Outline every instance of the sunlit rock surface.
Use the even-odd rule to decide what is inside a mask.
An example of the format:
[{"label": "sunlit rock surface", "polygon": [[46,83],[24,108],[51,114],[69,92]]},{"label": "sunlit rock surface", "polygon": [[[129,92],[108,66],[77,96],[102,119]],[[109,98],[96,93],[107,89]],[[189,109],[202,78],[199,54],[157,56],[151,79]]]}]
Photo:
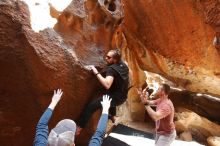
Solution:
[{"label": "sunlit rock surface", "polygon": [[[209,2],[208,4],[198,1],[188,0],[190,1],[181,1],[175,0],[169,1],[157,0],[159,1],[147,0],[141,0],[134,3],[131,1],[123,1],[124,5],[125,16],[123,26],[123,33],[126,39],[127,46],[124,50],[127,56],[126,57],[129,61],[130,67],[134,70],[139,68],[153,72],[160,73],[177,84],[183,86],[183,87],[192,91],[216,94],[220,95],[220,79],[219,75],[220,67],[220,59],[219,54],[213,43],[216,31],[206,20],[210,18],[212,23],[217,28],[219,21],[219,11],[217,5],[218,1]],[[210,4],[212,7],[212,15],[206,9]],[[134,72],[134,76],[138,76],[138,73]]]},{"label": "sunlit rock surface", "polygon": [[220,137],[210,137],[206,140],[208,141],[208,146],[219,146],[220,144]]},{"label": "sunlit rock surface", "polygon": [[[211,26],[215,32],[215,37],[213,39],[213,44],[216,48],[218,51],[219,53],[220,51],[220,26],[219,28],[220,24],[220,11],[219,6],[220,2],[218,0],[215,0],[211,1],[201,1],[201,2],[204,7],[205,17],[206,15],[205,20],[205,22]],[[220,74],[219,72],[215,72],[215,73],[218,77]]]},{"label": "sunlit rock surface", "polygon": [[114,32],[116,28],[121,22],[123,15],[122,10],[119,4],[115,5],[115,9],[110,9],[107,4],[105,5],[103,0],[96,1],[92,0],[86,0],[88,1],[80,0],[73,0],[71,4],[65,9],[58,19],[58,23],[53,28],[60,34],[67,44],[74,46],[74,50],[81,61],[86,64],[90,64],[101,65],[95,60],[103,60],[103,55],[98,56],[94,55],[95,53],[104,54],[110,48],[112,48],[111,44]]},{"label": "sunlit rock surface", "polygon": [[[84,69],[82,64],[76,55],[72,47],[65,43],[61,37],[53,29],[49,29],[36,33],[31,29],[29,13],[26,5],[22,2],[8,2],[0,2],[0,22],[1,34],[0,45],[1,51],[0,56],[1,71],[0,76],[1,82],[0,86],[1,98],[1,136],[0,140],[2,145],[31,145],[33,141],[34,135],[35,127],[40,116],[49,104],[54,89],[61,88],[64,90],[63,98],[55,111],[56,113],[53,117],[51,128],[58,121],[64,118],[68,118],[77,119],[85,104],[88,101],[98,84],[95,78],[92,78],[92,74]],[[96,62],[101,62],[98,57],[103,54],[99,52],[94,52],[92,56],[97,56]],[[94,59],[89,62],[93,63],[95,59]]]},{"label": "sunlit rock surface", "polygon": [[[110,47],[114,31],[121,20],[123,15],[119,1],[115,8],[109,7],[109,4],[102,1],[82,1],[74,0],[62,13],[56,10],[51,6],[51,12],[54,18],[58,18],[58,23],[53,27],[56,29],[46,29],[37,33],[33,32],[30,22],[30,14],[27,6],[24,2],[18,1],[0,1],[0,27],[1,31],[0,46],[1,49],[0,56],[1,71],[0,76],[1,82],[0,87],[1,99],[1,134],[0,143],[4,145],[31,145],[33,141],[35,129],[37,122],[51,100],[54,89],[61,88],[64,92],[63,98],[55,112],[50,127],[54,127],[55,123],[64,118],[69,118],[77,120],[86,103],[93,98],[99,96],[99,92],[102,90],[99,83],[92,73],[86,70],[84,66],[90,64],[94,64],[99,68],[104,66],[103,56],[105,51]],[[86,145],[97,124],[98,117],[96,115],[91,121],[83,132],[77,143],[80,145]],[[14,140],[7,141],[9,138]],[[35,5],[39,5],[37,2]]]},{"label": "sunlit rock surface", "polygon": [[190,132],[188,131],[184,131],[186,132],[181,133],[179,137],[181,140],[186,141],[192,141],[192,136]]},{"label": "sunlit rock surface", "polygon": [[[107,50],[117,47],[121,49],[123,53],[123,57],[127,62],[133,73],[132,88],[129,93],[129,98],[119,113],[127,113],[122,118],[132,121],[143,121],[145,117],[144,107],[141,104],[135,87],[139,87],[146,79],[145,70],[160,74],[173,82],[172,85],[185,91],[173,93],[172,99],[176,106],[182,106],[191,110],[211,120],[219,121],[219,100],[208,96],[197,96],[197,92],[214,95],[218,98],[220,94],[220,65],[219,50],[220,46],[219,25],[220,21],[219,3],[217,0],[209,1],[195,1],[191,0],[185,1],[174,0],[170,1],[158,0],[141,0],[137,1],[127,0],[73,0],[67,8],[61,11],[50,5],[50,13],[51,17],[56,18],[57,22],[53,28],[49,28],[37,33],[33,31],[30,22],[30,14],[27,6],[24,2],[9,0],[1,0],[0,5],[0,65],[1,69],[0,76],[1,81],[0,88],[1,97],[0,124],[0,145],[32,145],[34,134],[36,124],[40,116],[49,103],[54,89],[58,88],[62,88],[64,92],[63,98],[55,112],[50,127],[53,127],[58,120],[65,118],[69,118],[77,120],[85,104],[92,98],[91,95],[97,97],[99,93],[100,85],[97,80],[89,71],[85,70],[84,65],[95,64],[100,70],[104,65],[103,56]],[[100,115],[96,114],[82,133],[81,138],[78,138],[77,144],[82,146],[87,144],[89,138],[96,128],[96,123],[99,116]],[[206,139],[209,134],[201,137]],[[158,80],[158,76],[152,79]]]},{"label": "sunlit rock surface", "polygon": [[175,111],[177,112],[175,115],[175,124],[177,132],[182,132],[187,131],[191,133],[193,138],[194,139],[203,143],[206,143],[206,139],[211,136],[219,136],[220,134],[220,126],[212,122],[205,118],[201,117],[195,113],[191,111],[181,108],[180,108]]},{"label": "sunlit rock surface", "polygon": [[[58,23],[54,26],[54,30],[63,38],[65,43],[72,47],[72,48],[79,60],[81,64],[88,65],[93,64],[100,68],[102,68],[104,64],[103,61],[103,57],[107,50],[112,47],[111,42],[112,44],[113,34],[120,23],[123,16],[123,12],[119,1],[115,1],[114,5],[115,7],[113,8],[109,6],[111,2],[104,2],[104,0],[95,1],[91,0],[83,1],[85,0],[73,0],[71,3],[63,12],[58,18]],[[80,146],[83,143],[85,146],[87,143],[87,141],[93,133],[96,128],[96,123],[91,132],[91,124],[87,126],[79,137],[78,136]]]},{"label": "sunlit rock surface", "polygon": [[175,91],[175,90],[171,92],[170,97],[170,98],[173,102],[176,108],[177,107],[184,107],[193,111],[202,116],[214,121],[220,122],[220,116],[219,112],[220,108],[220,102],[219,98],[214,97],[206,95],[202,95],[187,91]]}]

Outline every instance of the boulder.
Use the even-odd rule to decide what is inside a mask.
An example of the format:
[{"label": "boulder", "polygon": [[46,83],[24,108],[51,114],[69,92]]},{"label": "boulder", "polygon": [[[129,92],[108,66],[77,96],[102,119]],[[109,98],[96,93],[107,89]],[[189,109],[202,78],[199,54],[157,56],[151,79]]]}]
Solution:
[{"label": "boulder", "polygon": [[170,98],[173,102],[175,107],[183,107],[193,111],[201,116],[205,117],[210,120],[213,121],[220,122],[220,116],[218,111],[220,110],[220,98],[219,100],[218,96],[214,96],[205,94],[201,94],[185,90],[180,91],[178,90],[172,89],[172,91],[169,96]]},{"label": "boulder", "polygon": [[175,117],[175,126],[178,133],[186,132],[186,131],[191,133],[192,134],[192,138],[202,143],[206,143],[206,139],[211,136],[219,136],[220,134],[220,125],[216,124],[217,123],[212,122],[205,118],[200,116],[197,114],[189,110],[183,108],[179,108],[176,110]]},{"label": "boulder", "polygon": [[207,139],[208,145],[209,146],[220,146],[220,137],[219,137],[213,136],[215,137],[210,137]]},{"label": "boulder", "polygon": [[[219,30],[219,0],[207,1],[184,1],[174,0],[170,1],[158,0],[139,1],[127,0],[73,0],[69,6],[61,13],[51,6],[51,15],[59,21],[53,28],[49,28],[37,33],[32,30],[30,23],[30,14],[27,6],[23,1],[3,0],[0,3],[0,81],[1,104],[0,117],[0,144],[5,145],[32,145],[36,124],[40,116],[49,104],[54,89],[61,87],[64,91],[63,98],[57,109],[49,126],[53,127],[58,121],[64,118],[78,119],[86,103],[93,98],[99,97],[101,85],[92,73],[85,69],[85,65],[94,64],[101,70],[105,65],[103,59],[104,54],[110,49],[118,48],[122,50],[122,55],[133,72],[132,86],[137,87],[146,80],[145,70],[159,74],[173,82],[178,87],[180,86],[190,92],[189,97],[183,96],[176,101],[184,103],[186,107],[212,120],[218,121],[219,117],[218,111],[219,107],[220,83]],[[179,132],[190,131],[193,137],[204,140],[208,137],[214,135],[218,136],[218,126],[204,118],[199,117],[194,113],[181,113],[187,117],[179,116]],[[130,113],[129,118],[134,120],[143,119],[145,113],[134,88],[131,88],[126,105]],[[90,121],[87,128],[78,139],[77,144],[82,146],[87,144],[88,140],[93,133],[99,116],[98,112]],[[217,99],[207,97],[194,95],[199,92],[214,95]]]},{"label": "boulder", "polygon": [[[49,104],[54,89],[61,88],[64,92],[63,98],[55,111],[53,118],[49,126],[51,128],[60,120],[64,118],[70,118],[77,121],[81,113],[87,102],[100,95],[102,88],[98,81],[91,72],[85,69],[85,65],[94,64],[100,69],[105,65],[103,59],[104,53],[109,47],[111,43],[112,33],[117,25],[116,20],[121,18],[116,17],[117,13],[110,13],[97,1],[88,1],[85,3],[95,3],[96,9],[94,18],[99,18],[99,15],[103,15],[101,20],[89,22],[84,16],[90,10],[81,9],[84,5],[84,1],[74,0],[65,11],[60,14],[54,12],[54,17],[58,17],[58,22],[54,29],[50,28],[44,30],[37,33],[32,30],[30,23],[30,16],[28,7],[23,1],[0,1],[0,65],[1,69],[0,76],[1,81],[0,88],[1,97],[0,126],[0,143],[3,145],[32,145],[34,137],[36,125],[40,117]],[[82,133],[82,138],[78,138],[78,144],[82,146],[87,144],[96,127],[99,117],[96,113],[96,116],[92,117],[88,126]],[[77,11],[75,4],[78,4],[80,11]],[[77,33],[79,28],[81,32]]]},{"label": "boulder", "polygon": [[180,139],[184,141],[192,141],[192,136],[190,132],[188,131],[184,131],[186,132],[181,133],[179,136]]}]

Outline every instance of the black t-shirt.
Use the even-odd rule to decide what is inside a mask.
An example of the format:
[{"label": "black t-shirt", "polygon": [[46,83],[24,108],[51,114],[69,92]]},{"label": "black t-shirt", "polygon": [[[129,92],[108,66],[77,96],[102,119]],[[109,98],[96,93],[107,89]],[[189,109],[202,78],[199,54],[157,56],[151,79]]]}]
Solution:
[{"label": "black t-shirt", "polygon": [[113,82],[111,86],[106,92],[106,93],[110,95],[111,98],[114,98],[112,99],[117,101],[115,102],[124,102],[126,100],[128,91],[128,87],[127,83],[123,80],[119,73],[111,67],[108,67],[106,71],[106,76],[113,76],[114,78]]}]

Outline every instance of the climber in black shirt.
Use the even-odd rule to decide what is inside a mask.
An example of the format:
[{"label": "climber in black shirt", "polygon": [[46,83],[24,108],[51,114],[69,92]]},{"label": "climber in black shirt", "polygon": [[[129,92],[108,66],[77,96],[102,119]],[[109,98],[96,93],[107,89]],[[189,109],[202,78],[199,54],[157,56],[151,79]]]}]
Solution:
[{"label": "climber in black shirt", "polygon": [[[116,114],[116,106],[120,105],[126,101],[127,97],[129,81],[129,71],[128,67],[121,59],[121,54],[119,50],[110,50],[107,54],[105,58],[108,66],[107,67],[105,76],[99,73],[97,69],[92,65],[90,68],[104,87],[106,89],[106,93],[103,94],[108,94],[112,99],[110,111],[111,118],[114,123],[114,118]],[[94,112],[98,109],[102,107],[100,101],[103,99],[100,97],[88,104],[82,113],[82,114],[78,123],[77,134],[77,135],[81,133],[82,128],[84,128],[92,114]]]}]

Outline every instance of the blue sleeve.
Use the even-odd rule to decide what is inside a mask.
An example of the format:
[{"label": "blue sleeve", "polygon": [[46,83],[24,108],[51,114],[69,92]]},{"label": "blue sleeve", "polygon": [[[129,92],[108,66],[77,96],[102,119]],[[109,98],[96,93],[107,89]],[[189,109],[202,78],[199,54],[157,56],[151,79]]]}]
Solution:
[{"label": "blue sleeve", "polygon": [[34,142],[34,146],[47,146],[48,142],[47,140],[48,136],[48,123],[52,115],[53,111],[49,108],[47,108],[43,115],[41,117],[37,125],[36,130],[35,138]]},{"label": "blue sleeve", "polygon": [[108,118],[108,114],[102,114],[102,115],[99,121],[96,131],[90,140],[89,145],[90,146],[101,146],[102,143],[104,138],[105,131],[107,126]]}]

